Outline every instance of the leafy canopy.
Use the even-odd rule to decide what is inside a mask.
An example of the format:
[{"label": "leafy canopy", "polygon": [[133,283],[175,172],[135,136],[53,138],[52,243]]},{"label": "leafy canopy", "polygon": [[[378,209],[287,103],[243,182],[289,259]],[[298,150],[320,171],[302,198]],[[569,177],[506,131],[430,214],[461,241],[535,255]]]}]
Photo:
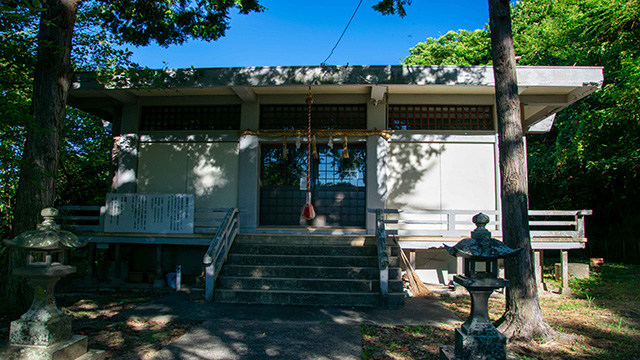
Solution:
[{"label": "leafy canopy", "polygon": [[164,47],[174,44],[181,44],[190,39],[199,39],[208,41],[216,40],[224,36],[229,27],[229,10],[236,7],[241,14],[247,14],[251,12],[260,12],[265,9],[255,0],[168,0],[160,1],[138,0],[92,0],[90,5],[89,16],[101,19],[103,28],[117,35],[124,42],[139,46],[149,45],[152,40]]},{"label": "leafy canopy", "polygon": [[[551,133],[544,135],[529,135],[528,140],[530,194],[531,208],[589,208],[594,210],[594,216],[589,218],[590,245],[597,256],[610,255],[624,261],[627,253],[621,245],[604,245],[608,248],[598,248],[598,243],[610,238],[609,243],[623,243],[628,240],[627,249],[640,246],[631,234],[640,231],[640,158],[640,21],[640,0],[520,0],[512,7],[512,23],[515,50],[520,65],[603,66],[605,80],[602,89],[559,113]],[[465,65],[490,65],[489,31],[486,27],[480,30],[451,32],[437,39],[430,38],[412,48],[402,63],[428,65],[448,64]]]}]

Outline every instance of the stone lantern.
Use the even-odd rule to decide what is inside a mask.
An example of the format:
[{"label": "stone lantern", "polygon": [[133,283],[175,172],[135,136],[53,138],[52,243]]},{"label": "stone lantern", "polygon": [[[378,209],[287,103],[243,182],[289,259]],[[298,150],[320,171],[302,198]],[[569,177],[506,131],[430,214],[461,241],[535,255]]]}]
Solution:
[{"label": "stone lantern", "polygon": [[25,231],[12,240],[3,240],[6,246],[28,250],[27,265],[13,270],[14,275],[26,278],[35,292],[31,308],[17,320],[10,323],[10,346],[0,352],[2,359],[75,359],[84,355],[83,359],[102,359],[105,353],[97,351],[87,352],[87,336],[71,335],[71,318],[63,314],[56,306],[54,292],[55,285],[63,277],[76,271],[76,267],[63,264],[65,249],[84,247],[86,243],[70,232],[61,230],[54,220],[59,212],[53,208],[46,208],[41,211],[44,221],[37,226],[37,230]]},{"label": "stone lantern", "polygon": [[471,296],[471,311],[469,317],[455,333],[455,347],[440,347],[440,360],[502,360],[506,359],[506,337],[497,330],[490,321],[488,314],[488,300],[494,290],[509,286],[509,281],[498,277],[498,259],[516,256],[522,249],[511,249],[501,241],[491,238],[491,233],[485,228],[490,219],[487,215],[480,213],[473,217],[472,221],[476,224],[476,229],[471,232],[471,238],[465,238],[452,247],[444,246],[450,254],[464,259],[464,275],[454,275],[454,281],[467,289]]}]

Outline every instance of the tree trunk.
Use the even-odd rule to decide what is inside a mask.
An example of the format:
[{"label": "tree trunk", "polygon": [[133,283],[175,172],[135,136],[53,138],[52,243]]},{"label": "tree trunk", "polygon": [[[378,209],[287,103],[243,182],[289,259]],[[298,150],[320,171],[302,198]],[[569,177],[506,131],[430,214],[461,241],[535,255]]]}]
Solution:
[{"label": "tree trunk", "polygon": [[503,242],[512,248],[524,248],[519,256],[505,260],[506,277],[510,280],[510,286],[507,290],[506,303],[506,312],[498,322],[498,329],[509,338],[531,339],[537,337],[549,337],[553,332],[543,317],[539,302],[534,274],[533,257],[530,240],[528,220],[528,191],[526,161],[516,74],[516,63],[512,36],[509,0],[489,0],[490,25],[498,123],[499,158],[501,187],[502,221]]},{"label": "tree trunk", "polygon": [[[27,124],[27,133],[20,173],[12,231],[14,236],[26,230],[34,230],[40,220],[40,209],[54,205],[56,180],[60,155],[61,133],[64,125],[66,104],[73,73],[70,56],[72,44],[72,38],[79,0],[47,0],[41,2],[44,9],[41,14],[38,35],[37,59],[35,68],[32,107],[33,122]],[[10,275],[7,292],[10,303],[19,307],[31,299],[22,299],[26,285],[21,279]],[[25,255],[20,251],[12,251],[9,262],[10,270],[25,263]]]}]

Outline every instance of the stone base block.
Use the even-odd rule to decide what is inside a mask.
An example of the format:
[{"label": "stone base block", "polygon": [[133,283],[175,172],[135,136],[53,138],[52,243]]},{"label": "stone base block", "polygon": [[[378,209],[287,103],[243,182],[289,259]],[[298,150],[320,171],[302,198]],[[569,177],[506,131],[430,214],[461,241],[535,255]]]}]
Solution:
[{"label": "stone base block", "polygon": [[[452,346],[442,346],[444,347],[440,347],[439,358],[439,360],[462,360],[460,359],[455,357],[455,348]],[[506,358],[506,360],[520,360],[521,358],[517,355],[514,353],[507,353]]]},{"label": "stone base block", "polygon": [[85,354],[73,360],[102,360],[106,359],[107,353],[103,350],[99,350],[91,349]]},{"label": "stone base block", "polygon": [[[585,279],[590,277],[590,268],[588,264],[574,263],[568,263],[568,270],[569,278]],[[560,263],[556,263],[554,266],[554,277],[556,281],[560,281],[562,277],[562,267]]]},{"label": "stone base block", "polygon": [[443,346],[445,347],[440,347],[439,356],[439,360],[456,360],[455,355],[455,351],[454,347],[450,346]]},{"label": "stone base block", "polygon": [[479,360],[506,360],[506,337],[495,329],[477,334],[467,334],[463,329],[457,328],[455,334],[455,349],[456,357],[464,360],[468,359]]},{"label": "stone base block", "polygon": [[19,319],[11,322],[10,331],[10,345],[39,346],[49,346],[53,344],[71,338],[71,319],[67,316],[62,316],[45,322]]},{"label": "stone base block", "polygon": [[102,351],[94,351],[87,352],[87,348],[88,340],[87,336],[77,335],[73,335],[70,339],[56,343],[47,347],[35,346],[12,345],[0,352],[0,358],[8,360],[72,360],[76,359],[89,360],[93,360],[104,359],[107,354]]}]

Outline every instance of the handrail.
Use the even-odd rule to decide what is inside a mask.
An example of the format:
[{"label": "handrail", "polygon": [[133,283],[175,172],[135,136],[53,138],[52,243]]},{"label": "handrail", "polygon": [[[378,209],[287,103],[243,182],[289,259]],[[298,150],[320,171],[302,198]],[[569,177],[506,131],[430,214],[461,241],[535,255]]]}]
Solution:
[{"label": "handrail", "polygon": [[210,303],[213,299],[215,282],[226,259],[229,251],[239,231],[238,218],[238,212],[237,208],[230,208],[227,212],[203,258],[203,264],[205,267],[205,300]]},{"label": "handrail", "polygon": [[386,303],[388,299],[389,265],[388,246],[387,246],[385,226],[385,215],[383,209],[376,209],[376,231],[377,243],[378,263],[380,274],[380,287],[382,300]]}]

